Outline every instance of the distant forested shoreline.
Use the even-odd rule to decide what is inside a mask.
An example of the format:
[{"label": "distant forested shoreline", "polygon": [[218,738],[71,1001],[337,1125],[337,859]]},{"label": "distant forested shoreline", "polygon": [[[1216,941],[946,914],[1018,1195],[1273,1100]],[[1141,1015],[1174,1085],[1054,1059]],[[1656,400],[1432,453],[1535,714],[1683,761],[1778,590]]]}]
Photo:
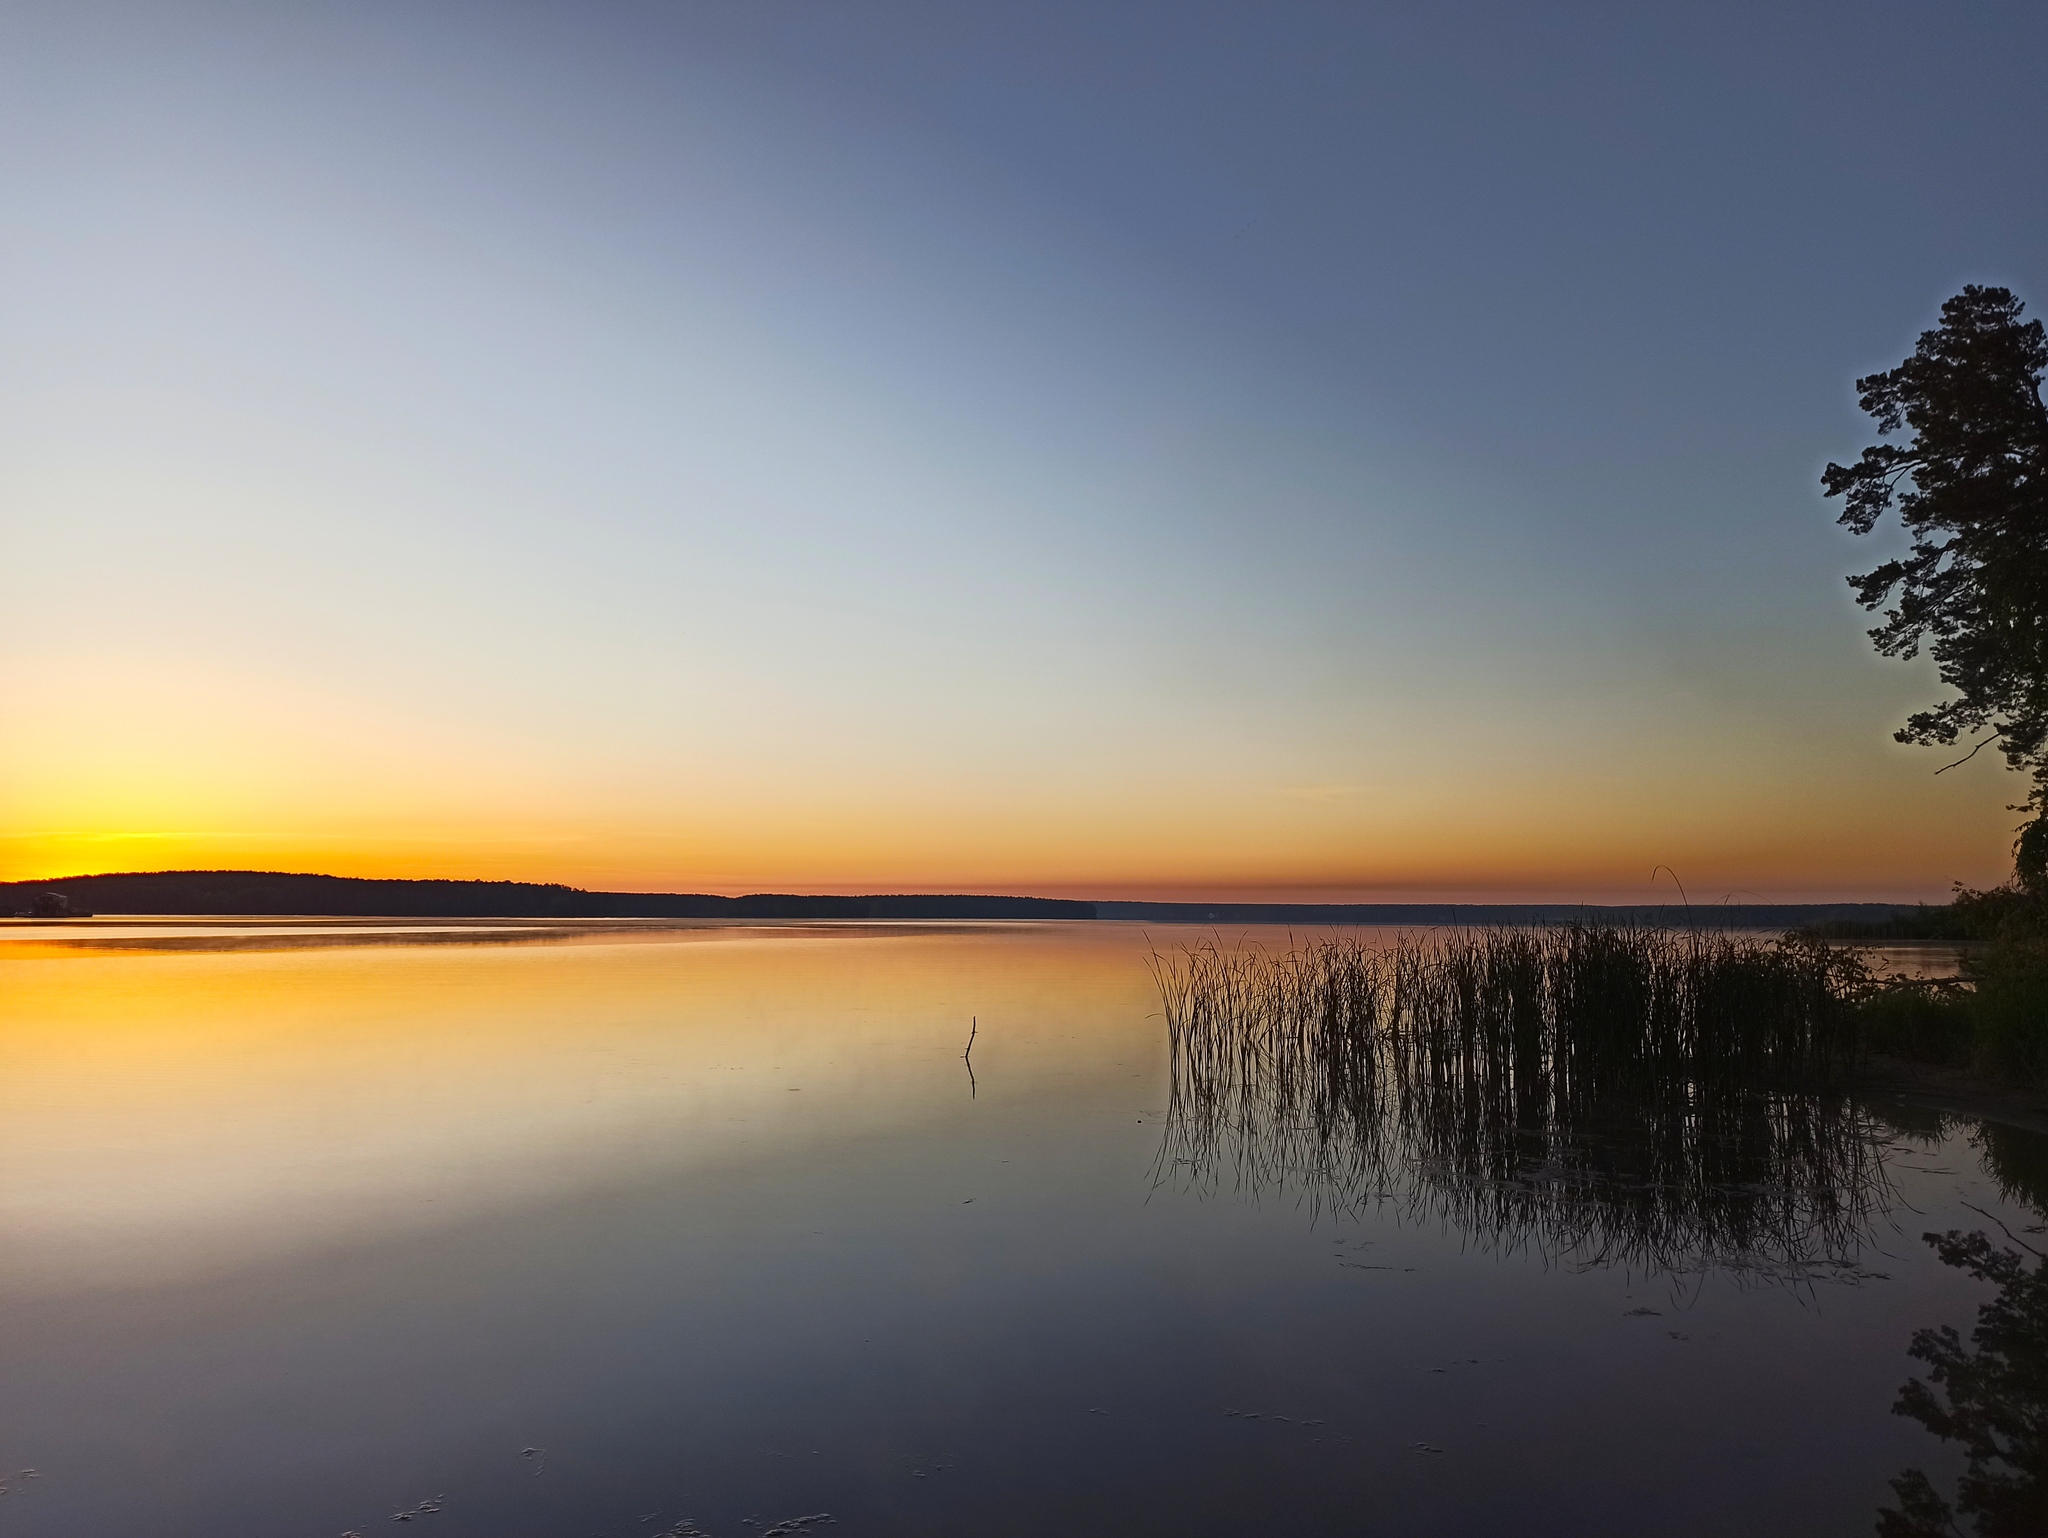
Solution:
[{"label": "distant forested shoreline", "polygon": [[850,896],[761,893],[745,895],[589,891],[560,884],[436,879],[375,879],[258,871],[171,871],[90,875],[0,884],[0,914],[26,912],[41,893],[60,893],[76,912],[168,915],[506,918],[1012,919],[1133,921],[1210,924],[1301,924],[1492,925],[1588,921],[1725,928],[1779,929],[1803,925],[1883,926],[1914,913],[1912,905],[1882,903],[1604,906],[1560,904],[1328,904],[1124,902],[975,894],[885,894]]}]

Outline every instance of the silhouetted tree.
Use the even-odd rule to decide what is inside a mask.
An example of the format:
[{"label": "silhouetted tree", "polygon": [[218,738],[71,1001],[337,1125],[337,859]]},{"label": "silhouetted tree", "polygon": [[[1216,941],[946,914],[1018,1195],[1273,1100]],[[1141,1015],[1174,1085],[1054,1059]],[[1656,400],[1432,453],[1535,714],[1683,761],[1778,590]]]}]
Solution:
[{"label": "silhouetted tree", "polygon": [[2027,895],[2036,899],[2048,899],[2048,819],[2037,818],[2022,830],[2015,846],[2015,874],[2018,885]]},{"label": "silhouetted tree", "polygon": [[2010,767],[2030,773],[2035,784],[2027,805],[2048,813],[2048,413],[2040,389],[2048,348],[2041,321],[2022,321],[2023,304],[2007,289],[1972,285],[1943,305],[1940,325],[1922,334],[1913,356],[1894,369],[1857,380],[1860,404],[1875,420],[1881,437],[1910,432],[1907,442],[1871,445],[1854,466],[1828,465],[1822,480],[1827,494],[1847,500],[1840,522],[1862,535],[1895,507],[1912,542],[1908,554],[1849,580],[1866,609],[1894,604],[1870,635],[1881,654],[1911,659],[1925,647],[1954,696],[1931,710],[1914,713],[1895,735],[1900,742],[1949,746],[1965,733],[1990,732],[1971,752],[1996,740]]}]

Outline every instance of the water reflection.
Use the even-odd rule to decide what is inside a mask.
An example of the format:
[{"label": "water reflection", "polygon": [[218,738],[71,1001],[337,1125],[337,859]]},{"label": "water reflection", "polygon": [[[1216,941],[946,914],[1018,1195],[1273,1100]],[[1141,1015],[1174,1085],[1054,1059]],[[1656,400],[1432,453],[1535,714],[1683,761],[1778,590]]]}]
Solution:
[{"label": "water reflection", "polygon": [[[1913,1234],[1980,1223],[1963,1198],[2025,1230],[1954,1126],[1878,1129],[1907,1230],[1879,1227],[1891,1281],[1816,1293],[1540,1261],[1538,1247],[1576,1244],[1572,1258],[1757,1256],[1826,1197],[1846,1213],[1858,1185],[1827,1097],[1628,1096],[1599,1078],[1522,1084],[1420,1059],[1366,1100],[1356,1085],[1294,1080],[1282,1167],[1330,1166],[1366,1221],[1315,1225],[1276,1202],[1176,1200],[1149,1181],[1174,1086],[1141,931],[1079,926],[634,931],[526,945],[416,943],[251,949],[0,950],[0,1040],[10,1072],[0,1131],[0,1471],[41,1469],[0,1499],[8,1538],[161,1531],[233,1538],[436,1530],[452,1538],[753,1533],[829,1511],[837,1533],[1018,1538],[1038,1532],[1581,1534],[1867,1533],[1890,1476],[1918,1461],[1947,1495],[1961,1466],[1916,1424],[1888,1417],[1915,1324],[1968,1322],[1989,1288],[1942,1264]],[[1197,1189],[1232,1188],[1239,1100],[1221,1084],[1208,1100],[1215,1136],[1177,1145],[1172,1175]],[[1461,1224],[1525,1251],[1490,1254],[1395,1204],[1418,1193],[1470,1201]],[[1340,1155],[1381,1117],[1378,1169],[1355,1175]],[[1174,1137],[1200,1130],[1184,1072]],[[2019,1178],[2030,1155],[2001,1143],[1997,1167]]]},{"label": "water reflection", "polygon": [[2022,1538],[2048,1531],[2048,1262],[2033,1245],[2013,1238],[2033,1259],[1985,1234],[1953,1231],[1928,1237],[1943,1262],[1999,1289],[1981,1309],[1968,1346],[1951,1325],[1919,1330],[1909,1352],[1929,1368],[1928,1380],[1912,1379],[1902,1390],[1893,1413],[1911,1417],[1943,1440],[1958,1443],[1969,1457],[1952,1505],[1922,1470],[1910,1467],[1891,1483],[1900,1504],[1880,1512],[1880,1538],[1933,1538],[1960,1533],[1957,1517],[1971,1518],[1975,1532],[1987,1538]]},{"label": "water reflection", "polygon": [[1788,1094],[1688,1084],[1580,1100],[1518,1098],[1482,1075],[1469,1078],[1418,1077],[1398,1054],[1373,1076],[1335,1085],[1250,1074],[1227,1086],[1214,1082],[1214,1066],[1175,1053],[1159,1175],[1179,1188],[1298,1199],[1314,1209],[1355,1214],[1392,1204],[1410,1218],[1448,1220],[1479,1243],[1535,1251],[1560,1263],[1676,1272],[1713,1268],[1780,1277],[1855,1279],[1867,1234],[1889,1205],[1883,1143],[1868,1115],[1846,1095]]},{"label": "water reflection", "polygon": [[707,1170],[945,1118],[973,1102],[959,1058],[972,1016],[991,1020],[972,1051],[981,1080],[1031,1087],[1130,1054],[1093,1025],[1123,981],[1141,1032],[1144,977],[1124,952],[1015,926],[705,926],[589,931],[524,944],[445,944],[407,932],[376,947],[286,934],[275,948],[219,951],[206,935],[120,936],[134,946],[45,950],[41,941],[0,941],[0,1043],[10,1070],[7,1114],[0,1121],[0,1298],[210,1273],[257,1259],[430,1231],[653,1171]]},{"label": "water reflection", "polygon": [[[2037,1241],[2048,1223],[2030,1224],[2020,1234],[1994,1214],[1974,1208],[2000,1232],[1955,1230],[1923,1235],[1943,1263],[1997,1289],[1980,1308],[1967,1345],[1957,1329],[1944,1325],[1916,1330],[1908,1354],[1928,1367],[1927,1379],[1913,1378],[1901,1390],[1893,1413],[1915,1420],[1945,1442],[1955,1443],[1968,1458],[1951,1503],[1922,1469],[1911,1466],[1890,1482],[1898,1505],[1880,1510],[1879,1538],[1945,1538],[1963,1531],[1957,1519],[1966,1518],[1983,1538],[2011,1538],[2048,1532],[2048,1259]],[[2035,1216],[2048,1218],[2048,1136],[1987,1122],[1974,1137],[2004,1199],[2031,1207]]]},{"label": "water reflection", "polygon": [[[1793,1282],[1889,1280],[1859,1262],[1899,1202],[1885,1154],[1918,1141],[1937,1147],[1955,1130],[1943,1116],[1877,1115],[1826,1075],[1831,1053],[1783,1031],[1797,1052],[1764,1051],[1730,1071],[1708,1050],[1661,1052],[1652,1010],[1667,999],[1664,1040],[1704,1040],[1705,986],[1660,987],[1654,972],[1672,958],[1710,980],[1787,965],[1759,949],[1706,958],[1656,941],[1639,946],[1567,938],[1429,942],[1379,950],[1334,943],[1281,954],[1201,948],[1155,964],[1168,1022],[1168,1112],[1154,1180],[1182,1191],[1292,1200],[1318,1214],[1441,1222],[1481,1248],[1531,1252],[1565,1267],[1659,1273],[1731,1272],[1743,1278]],[[1941,1263],[1994,1288],[1968,1340],[1947,1324],[1917,1330],[1909,1353],[1929,1370],[1902,1388],[1893,1412],[1916,1421],[1968,1458],[1951,1502],[1919,1467],[1891,1480],[1897,1505],[1880,1510],[1880,1538],[1938,1538],[1971,1530],[1988,1538],[2048,1533],[2048,1254],[2000,1216],[1962,1202],[2001,1231],[1926,1233]],[[1988,1121],[1972,1137],[2003,1200],[2045,1209],[2048,1139]],[[1829,1025],[1822,990],[1815,1007],[1782,1017]],[[1592,1004],[1579,982],[1601,967]],[[1725,1041],[1756,1028],[1738,1019]]]}]

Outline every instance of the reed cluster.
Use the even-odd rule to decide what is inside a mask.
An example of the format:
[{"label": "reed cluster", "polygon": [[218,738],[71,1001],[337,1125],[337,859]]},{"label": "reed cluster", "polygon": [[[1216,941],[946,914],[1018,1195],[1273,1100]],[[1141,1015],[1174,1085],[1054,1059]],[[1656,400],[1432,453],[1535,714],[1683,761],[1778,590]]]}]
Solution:
[{"label": "reed cluster", "polygon": [[1191,1053],[1253,1051],[1270,1057],[1280,1071],[1308,1056],[1339,1074],[1366,1048],[1393,1039],[1432,1072],[1508,1067],[1519,1084],[1575,1085],[1679,1076],[1811,1084],[1834,1078],[1855,1062],[1858,1000],[1867,981],[1856,958],[1821,944],[1719,933],[1573,925],[1559,928],[1474,931],[1402,938],[1385,947],[1347,938],[1313,941],[1282,952],[1207,944],[1152,958],[1170,1034]]},{"label": "reed cluster", "polygon": [[1170,1102],[1163,1166],[1178,1183],[1213,1184],[1227,1174],[1241,1190],[1287,1190],[1339,1207],[1392,1199],[1423,1206],[1494,1242],[1529,1243],[1591,1263],[1632,1262],[1657,1267],[1802,1265],[1851,1250],[1885,1183],[1862,1113],[1830,1085],[1853,1061],[1859,969],[1826,948],[1728,935],[1578,927],[1406,937],[1387,947],[1336,938],[1281,951],[1204,945],[1153,958],[1170,1036]]}]

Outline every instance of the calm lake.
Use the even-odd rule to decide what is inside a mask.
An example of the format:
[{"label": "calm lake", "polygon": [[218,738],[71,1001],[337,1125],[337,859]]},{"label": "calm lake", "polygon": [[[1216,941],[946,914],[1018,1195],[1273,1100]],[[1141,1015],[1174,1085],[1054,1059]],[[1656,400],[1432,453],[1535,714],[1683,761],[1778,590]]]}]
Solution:
[{"label": "calm lake", "polygon": [[[1498,1191],[1415,1150],[1385,1149],[1365,1184],[1289,1165],[1285,1127],[1192,1137],[1177,1100],[1149,953],[1200,937],[1120,925],[545,926],[102,920],[0,928],[0,1361],[0,1536],[148,1535],[313,1538],[405,1531],[459,1538],[756,1538],[829,1529],[847,1534],[1866,1534],[1902,1466],[1951,1481],[1961,1457],[1892,1410],[1916,1327],[1970,1324],[1991,1289],[1935,1259],[1923,1231],[2041,1224],[2043,1138],[1897,1105],[1823,1104],[1825,1157],[1777,1145],[1767,1177],[1661,1170],[1653,1193],[1619,1147],[1611,1190],[1573,1170],[1565,1222],[1530,1214],[1545,1172],[1524,1169]],[[1282,1157],[1246,1154],[1269,1131]]]}]

